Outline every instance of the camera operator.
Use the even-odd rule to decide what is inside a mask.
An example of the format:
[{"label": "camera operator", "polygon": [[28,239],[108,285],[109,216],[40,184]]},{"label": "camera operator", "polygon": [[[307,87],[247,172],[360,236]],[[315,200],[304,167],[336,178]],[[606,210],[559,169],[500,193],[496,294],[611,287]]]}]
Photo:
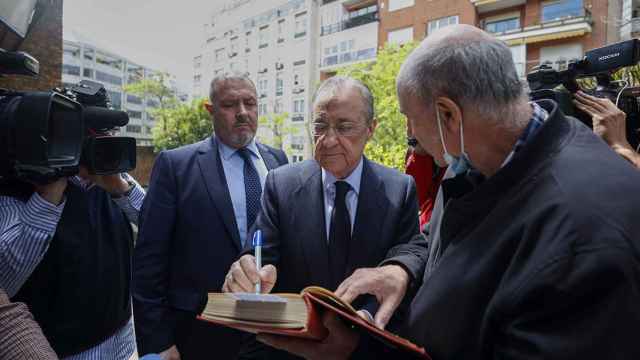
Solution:
[{"label": "camera operator", "polygon": [[86,359],[92,358],[127,359],[135,352],[135,341],[132,321],[130,295],[131,259],[133,244],[133,234],[130,223],[137,223],[138,215],[145,193],[139,184],[126,173],[110,175],[91,175],[81,164],[78,176],[61,178],[44,186],[13,179],[0,183],[0,285],[14,301],[26,302],[52,347],[61,358]]},{"label": "camera operator", "polygon": [[578,91],[573,101],[576,107],[592,117],[593,125],[593,131],[599,136],[617,153],[640,169],[640,155],[631,146],[627,140],[626,135],[626,114],[621,110],[610,100],[606,98],[600,98]]}]

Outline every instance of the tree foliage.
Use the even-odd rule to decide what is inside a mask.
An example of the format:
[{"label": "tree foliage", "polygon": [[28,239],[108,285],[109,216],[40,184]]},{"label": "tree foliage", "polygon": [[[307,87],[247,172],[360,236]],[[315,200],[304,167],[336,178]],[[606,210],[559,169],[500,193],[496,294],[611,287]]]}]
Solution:
[{"label": "tree foliage", "polygon": [[278,114],[274,113],[265,115],[259,117],[259,126],[262,128],[267,128],[271,133],[271,138],[260,139],[261,142],[281,150],[285,151],[284,146],[283,146],[285,137],[292,134],[297,134],[298,128],[287,123],[288,114],[287,112]]},{"label": "tree foliage", "polygon": [[187,103],[180,103],[172,107],[166,108],[159,108],[154,111],[154,115],[158,121],[158,124],[164,124],[164,126],[154,126],[152,131],[153,137],[153,141],[156,151],[175,148],[200,141],[212,134],[213,130],[212,121],[210,115],[204,106],[206,99],[197,99]]},{"label": "tree foliage", "polygon": [[375,105],[375,112],[378,125],[373,138],[367,145],[364,152],[368,158],[403,171],[406,151],[406,123],[404,115],[400,113],[396,90],[396,77],[402,63],[408,55],[417,45],[416,43],[410,43],[400,46],[388,43],[383,49],[378,51],[377,57],[374,63],[360,63],[338,69],[338,75],[347,76],[358,79],[367,85],[373,94]]}]

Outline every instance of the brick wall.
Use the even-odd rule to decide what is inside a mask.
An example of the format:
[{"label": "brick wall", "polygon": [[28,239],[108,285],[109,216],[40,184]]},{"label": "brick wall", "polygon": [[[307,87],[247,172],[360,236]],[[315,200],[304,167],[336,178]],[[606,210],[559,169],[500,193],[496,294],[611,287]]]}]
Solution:
[{"label": "brick wall", "polygon": [[152,168],[155,161],[157,155],[153,151],[153,147],[144,147],[138,146],[137,150],[136,169],[135,169],[129,173],[143,186],[148,186]]},{"label": "brick wall", "polygon": [[26,37],[17,50],[26,52],[37,59],[40,64],[40,73],[39,77],[11,76],[0,78],[0,88],[7,88],[19,90],[38,90],[45,91],[61,85],[63,30],[62,16],[63,12],[63,0],[39,0],[36,6],[36,12]]},{"label": "brick wall", "polygon": [[379,46],[383,46],[387,40],[388,32],[398,29],[413,26],[414,40],[419,41],[425,37],[428,22],[432,20],[454,15],[458,15],[460,23],[476,25],[477,21],[477,17],[474,5],[471,4],[469,0],[415,0],[415,5],[413,6],[391,12],[388,11],[388,0],[379,0],[380,13],[379,40]]}]

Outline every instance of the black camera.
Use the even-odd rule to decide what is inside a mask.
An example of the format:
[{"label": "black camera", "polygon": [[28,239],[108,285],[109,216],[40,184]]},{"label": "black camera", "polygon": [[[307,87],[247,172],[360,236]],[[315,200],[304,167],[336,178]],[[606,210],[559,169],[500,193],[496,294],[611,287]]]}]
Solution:
[{"label": "black camera", "polygon": [[[627,86],[630,84],[622,85],[618,82],[613,81],[612,74],[622,68],[636,65],[640,60],[640,40],[633,39],[591,50],[587,52],[582,60],[570,62],[566,70],[558,71],[545,64],[540,65],[527,75],[527,80],[531,91],[530,96],[531,100],[549,99],[554,100],[565,114],[575,117],[592,128],[592,121],[589,115],[575,108],[572,101],[574,93],[580,90],[591,95],[609,99],[626,113],[627,139],[635,149],[640,143],[640,138],[638,131],[640,124],[640,112],[637,98],[640,93],[640,88]],[[589,89],[582,89],[577,79],[595,77],[596,81],[596,87]]]},{"label": "black camera", "polygon": [[[59,178],[77,174],[81,163],[92,174],[104,175],[124,172],[135,168],[136,160],[135,139],[130,137],[115,137],[110,135],[111,131],[118,127],[126,125],[129,121],[127,113],[110,109],[110,102],[105,88],[100,83],[84,80],[70,88],[58,89],[49,92],[15,91],[0,88],[0,179],[17,179],[40,183],[47,183]],[[18,52],[6,52],[0,48],[0,74],[38,75],[38,62],[26,53]]]}]

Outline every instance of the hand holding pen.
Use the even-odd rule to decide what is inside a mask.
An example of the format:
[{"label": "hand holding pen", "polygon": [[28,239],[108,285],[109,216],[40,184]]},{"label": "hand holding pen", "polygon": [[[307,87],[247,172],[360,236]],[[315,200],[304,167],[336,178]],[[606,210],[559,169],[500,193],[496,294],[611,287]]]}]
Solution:
[{"label": "hand holding pen", "polygon": [[[266,293],[270,293],[274,286],[277,278],[277,270],[274,265],[269,264],[262,267],[262,234],[260,231],[260,236],[254,233],[253,237],[252,244],[257,252],[256,256],[249,254],[244,255],[238,260],[233,263],[226,276],[222,291],[227,292]],[[259,248],[255,246],[258,242],[260,244]],[[257,255],[260,255],[259,264]]]}]

